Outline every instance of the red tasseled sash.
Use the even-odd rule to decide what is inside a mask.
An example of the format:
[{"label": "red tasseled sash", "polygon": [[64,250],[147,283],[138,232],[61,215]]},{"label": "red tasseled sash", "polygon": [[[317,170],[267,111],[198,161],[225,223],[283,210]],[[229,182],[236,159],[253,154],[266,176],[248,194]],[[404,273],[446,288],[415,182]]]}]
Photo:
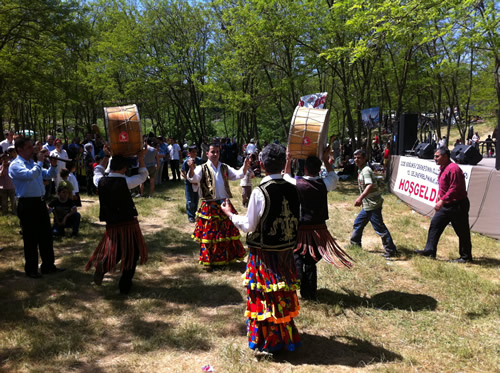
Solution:
[{"label": "red tasseled sash", "polygon": [[102,263],[105,272],[111,272],[115,270],[117,259],[118,248],[120,248],[121,254],[121,263],[120,270],[133,268],[134,259],[134,251],[138,249],[140,258],[140,264],[144,264],[147,260],[147,249],[137,218],[132,221],[113,224],[107,224],[105,233],[85,268],[87,272],[92,266],[96,267],[98,263]]}]

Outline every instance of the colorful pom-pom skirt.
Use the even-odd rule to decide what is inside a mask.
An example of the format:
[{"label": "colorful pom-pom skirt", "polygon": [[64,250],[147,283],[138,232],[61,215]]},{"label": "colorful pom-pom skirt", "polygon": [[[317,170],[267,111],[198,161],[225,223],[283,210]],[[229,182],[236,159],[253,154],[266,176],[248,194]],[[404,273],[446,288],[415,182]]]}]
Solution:
[{"label": "colorful pom-pom skirt", "polygon": [[299,288],[299,282],[295,272],[271,270],[265,261],[273,255],[286,255],[292,262],[290,268],[294,268],[293,255],[293,249],[284,254],[280,252],[262,255],[262,250],[251,248],[249,254],[244,282],[247,289],[247,305],[245,315],[247,319],[247,334],[249,342],[249,347],[260,351],[275,352],[282,350],[294,351],[301,343],[299,334],[293,320],[299,313],[300,308],[296,293]]},{"label": "colorful pom-pom skirt", "polygon": [[195,230],[192,236],[194,240],[200,243],[200,264],[211,266],[225,265],[235,261],[244,259],[247,254],[240,240],[240,235],[239,231],[224,213],[221,209],[222,200],[216,201],[203,201],[196,215],[197,219]]}]

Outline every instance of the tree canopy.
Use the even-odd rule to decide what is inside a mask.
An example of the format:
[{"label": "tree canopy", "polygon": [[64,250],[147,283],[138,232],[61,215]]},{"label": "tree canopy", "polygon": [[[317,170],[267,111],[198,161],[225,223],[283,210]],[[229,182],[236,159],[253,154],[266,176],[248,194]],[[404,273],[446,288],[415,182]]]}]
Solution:
[{"label": "tree canopy", "polygon": [[473,115],[487,115],[500,111],[500,69],[499,4],[493,0],[299,0],[214,0],[201,2],[183,0],[99,0],[78,2],[66,0],[1,0],[0,5],[0,118],[3,128],[34,130],[39,138],[53,132],[65,137],[88,133],[92,125],[103,120],[103,107],[137,103],[142,118],[148,120],[154,133],[199,142],[203,136],[236,137],[239,142],[253,137],[265,141],[286,140],[293,112],[301,95],[329,91],[327,106],[331,111],[330,134],[360,139],[364,131],[361,120],[361,109],[378,106],[388,119],[397,119],[404,112],[433,113],[430,125],[441,137],[441,123],[456,123],[463,138]]}]

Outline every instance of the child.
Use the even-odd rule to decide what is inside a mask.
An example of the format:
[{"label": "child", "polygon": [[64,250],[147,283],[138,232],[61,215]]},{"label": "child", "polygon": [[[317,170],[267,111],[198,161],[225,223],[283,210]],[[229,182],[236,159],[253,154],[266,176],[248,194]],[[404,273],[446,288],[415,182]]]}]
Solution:
[{"label": "child", "polygon": [[61,182],[57,190],[58,198],[51,201],[48,205],[50,209],[49,212],[54,212],[54,219],[53,232],[54,236],[64,236],[64,232],[65,228],[70,227],[72,228],[71,236],[75,237],[78,236],[81,217],[80,213],[77,212],[77,208],[75,204],[75,201],[70,198],[71,194],[71,190],[67,183]]},{"label": "child", "polygon": [[69,188],[70,192],[71,200],[72,198],[74,189],[73,184],[69,181],[69,177],[70,171],[66,168],[62,168],[59,175],[60,180],[60,184],[62,183]]},{"label": "child", "polygon": [[93,170],[95,170],[95,169],[100,163],[102,159],[103,158],[99,155],[96,155],[94,161],[94,163],[92,165]]},{"label": "child", "polygon": [[77,167],[75,162],[68,162],[67,167],[70,172],[67,179],[71,184],[73,188],[72,194],[72,198],[75,202],[77,207],[81,207],[81,201],[79,193],[79,184],[76,177],[74,173],[75,173]]}]

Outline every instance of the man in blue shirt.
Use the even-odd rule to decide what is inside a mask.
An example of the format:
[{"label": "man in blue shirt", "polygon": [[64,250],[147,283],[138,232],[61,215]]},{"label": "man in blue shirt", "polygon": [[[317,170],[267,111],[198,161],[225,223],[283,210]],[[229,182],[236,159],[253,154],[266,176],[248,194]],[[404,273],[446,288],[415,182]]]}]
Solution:
[{"label": "man in blue shirt", "polygon": [[18,155],[12,162],[9,168],[9,174],[15,187],[18,200],[18,213],[23,233],[25,264],[25,272],[28,277],[40,279],[41,275],[38,271],[38,248],[42,262],[40,269],[42,274],[48,274],[63,271],[64,269],[56,267],[54,263],[53,238],[50,219],[46,205],[43,199],[45,192],[43,180],[52,178],[56,176],[57,159],[50,159],[51,167],[47,170],[42,168],[43,162],[47,156],[46,153],[38,153],[36,164],[33,160],[33,143],[31,139],[22,137],[15,140],[15,148]]}]

